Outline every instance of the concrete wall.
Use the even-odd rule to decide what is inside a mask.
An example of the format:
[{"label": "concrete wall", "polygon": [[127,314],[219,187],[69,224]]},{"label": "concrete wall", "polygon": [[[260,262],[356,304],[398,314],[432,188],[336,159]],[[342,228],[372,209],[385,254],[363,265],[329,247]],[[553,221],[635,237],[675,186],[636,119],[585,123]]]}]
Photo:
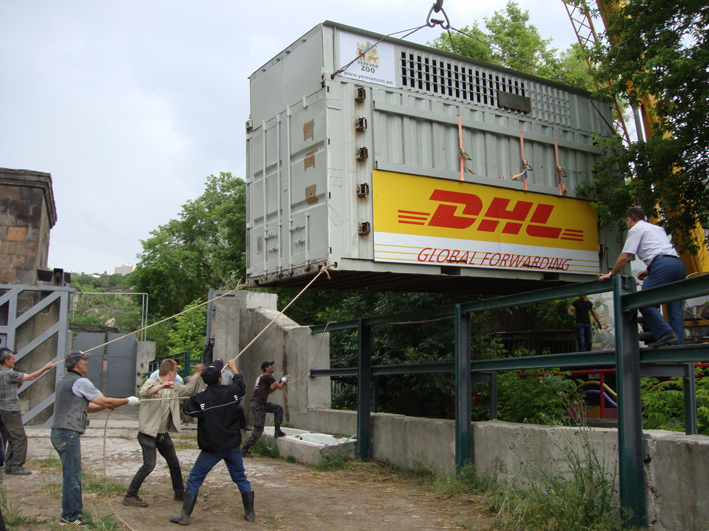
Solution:
[{"label": "concrete wall", "polygon": [[[329,335],[324,338],[321,345],[321,336],[311,336],[309,327],[301,326],[285,316],[281,316],[237,359],[237,368],[244,376],[246,383],[246,403],[250,400],[256,380],[262,372],[260,366],[263,361],[275,361],[275,371],[274,376],[278,379],[285,375],[290,375],[297,380],[287,386],[285,392],[275,392],[270,396],[269,401],[282,405],[284,409],[284,423],[291,426],[297,425],[303,429],[309,429],[310,409],[330,408],[330,385],[328,379],[309,379],[308,374],[311,367],[329,368]],[[272,294],[242,291],[218,299],[213,304],[215,311],[212,323],[212,334],[215,340],[214,356],[227,360],[235,357],[265,328],[278,316],[276,295]],[[272,423],[272,415],[267,415],[267,424]],[[245,406],[246,413],[250,416],[250,409]],[[224,292],[216,292],[216,297]]]},{"label": "concrete wall", "polygon": [[136,358],[136,394],[138,393],[143,383],[143,374],[149,371],[149,362],[155,359],[156,349],[155,341],[137,341]]},{"label": "concrete wall", "polygon": [[[309,368],[329,368],[329,338],[327,333],[318,351],[319,336],[311,336],[308,327],[302,327],[282,315],[238,360],[239,369],[246,376],[247,401],[263,360],[275,361],[276,377],[288,374],[302,378],[287,387],[288,394],[277,392],[271,395],[271,400],[284,406],[286,425],[295,428],[349,437],[357,432],[357,412],[330,409],[330,384],[327,378],[308,378]],[[648,520],[658,531],[703,529],[709,521],[709,438],[655,430],[644,432],[644,455]],[[577,428],[555,427],[490,421],[472,424],[474,463],[482,474],[495,471],[503,482],[530,474],[530,463],[542,470],[563,472],[569,469],[562,448],[571,447],[578,451],[584,439]],[[448,471],[454,467],[455,451],[455,425],[453,420],[417,418],[379,413],[371,415],[372,458],[407,467],[421,464]],[[232,301],[239,306],[240,344],[245,346],[277,316],[275,295],[239,291]],[[617,431],[613,429],[590,428],[586,431],[589,443],[603,464],[608,478],[617,478]],[[217,342],[221,332],[212,327]]]}]

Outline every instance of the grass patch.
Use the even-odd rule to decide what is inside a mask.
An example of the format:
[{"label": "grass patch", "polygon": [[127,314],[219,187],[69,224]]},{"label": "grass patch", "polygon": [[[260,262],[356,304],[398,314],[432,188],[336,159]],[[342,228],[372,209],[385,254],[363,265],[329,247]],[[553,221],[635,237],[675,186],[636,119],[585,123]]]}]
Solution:
[{"label": "grass patch", "polygon": [[272,458],[276,458],[281,457],[277,445],[273,439],[268,439],[261,437],[254,445],[249,448],[249,453],[253,455],[259,455],[265,457]]},{"label": "grass patch", "polygon": [[290,455],[286,457],[286,462],[293,464],[296,463],[296,460],[294,456],[290,456]]},{"label": "grass patch", "polygon": [[82,474],[82,493],[89,494],[104,495],[107,489],[109,495],[125,495],[128,486],[124,483],[120,483],[107,478],[105,485],[103,475],[99,475],[85,471]]},{"label": "grass patch", "polygon": [[36,517],[23,515],[21,509],[23,503],[22,501],[15,503],[8,499],[4,488],[0,488],[0,505],[6,526],[11,529],[15,526],[23,526],[46,525],[46,522]]},{"label": "grass patch", "polygon": [[401,468],[390,465],[385,468],[392,478],[399,478],[423,485],[437,494],[443,496],[451,496],[469,494],[479,494],[496,492],[500,488],[497,482],[497,473],[479,475],[475,466],[467,463],[458,474],[454,471],[446,472],[418,464],[411,468]]},{"label": "grass patch", "polygon": [[62,466],[60,459],[57,457],[48,457],[43,459],[27,459],[26,464],[32,468],[35,468],[47,470],[48,469],[61,470]]},{"label": "grass patch", "polygon": [[179,440],[173,440],[173,443],[175,450],[182,450],[199,449],[198,444],[196,440],[192,439],[181,439]]},{"label": "grass patch", "polygon": [[319,461],[310,466],[311,469],[322,472],[329,472],[348,469],[349,465],[349,460],[340,455],[327,455]]}]

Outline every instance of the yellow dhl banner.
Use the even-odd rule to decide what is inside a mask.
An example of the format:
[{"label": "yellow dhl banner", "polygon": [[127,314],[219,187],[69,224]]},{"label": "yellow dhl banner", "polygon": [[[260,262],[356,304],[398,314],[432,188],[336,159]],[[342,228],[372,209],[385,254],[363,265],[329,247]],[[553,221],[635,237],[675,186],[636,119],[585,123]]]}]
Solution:
[{"label": "yellow dhl banner", "polygon": [[598,249],[597,216],[590,203],[581,200],[469,183],[423,177],[375,170],[373,174],[373,191],[375,260],[386,261],[516,269],[520,268],[588,273],[598,273]]}]

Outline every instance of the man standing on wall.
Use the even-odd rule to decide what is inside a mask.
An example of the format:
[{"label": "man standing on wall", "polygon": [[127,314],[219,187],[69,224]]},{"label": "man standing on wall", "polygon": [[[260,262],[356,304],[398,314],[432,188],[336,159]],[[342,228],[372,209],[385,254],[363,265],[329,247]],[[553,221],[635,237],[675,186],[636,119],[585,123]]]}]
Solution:
[{"label": "man standing on wall", "polygon": [[579,352],[588,351],[592,351],[592,330],[589,313],[592,315],[596,323],[600,327],[599,319],[593,309],[593,303],[587,299],[587,295],[582,295],[572,303],[567,310],[568,315],[573,318],[572,310],[575,310],[575,317],[577,332]]},{"label": "man standing on wall", "polygon": [[30,475],[31,471],[24,469],[28,445],[26,433],[23,426],[20,402],[17,391],[23,382],[34,380],[54,367],[53,363],[48,363],[40,369],[30,374],[26,374],[14,370],[16,361],[15,352],[5,347],[0,350],[0,417],[4,425],[8,446],[5,463],[5,473],[15,475]]},{"label": "man standing on wall", "polygon": [[139,394],[143,400],[140,405],[138,441],[142,450],[143,464],[135,475],[122,502],[125,506],[147,507],[148,503],[137,494],[146,477],[155,469],[157,451],[161,454],[167,463],[171,477],[175,501],[184,501],[184,485],[179,461],[169,432],[179,433],[180,429],[180,404],[176,397],[187,397],[195,391],[200,376],[204,368],[204,364],[198,364],[193,375],[188,377],[185,385],[176,382],[177,364],[173,359],[165,359],[160,364],[158,377],[149,378],[142,387]]},{"label": "man standing on wall", "polygon": [[[629,230],[624,248],[610,273],[598,275],[598,280],[603,281],[619,273],[633,254],[647,265],[647,269],[638,273],[637,278],[644,281],[641,289],[648,289],[684,279],[686,275],[686,270],[664,229],[645,221],[645,214],[641,208],[633,207],[626,212],[626,224]],[[645,323],[655,338],[655,342],[648,345],[652,348],[676,344],[684,344],[684,319],[683,300],[667,303],[669,325],[656,306],[639,308]]]},{"label": "man standing on wall", "polygon": [[283,408],[279,405],[271,403],[267,401],[269,395],[277,390],[283,390],[285,384],[283,380],[277,383],[273,376],[274,370],[274,361],[265,361],[261,363],[262,374],[257,378],[253,395],[250,404],[252,410],[254,427],[246,443],[242,449],[242,457],[252,457],[248,452],[250,447],[254,445],[263,433],[266,413],[274,413],[274,438],[282,437],[286,435],[280,428],[283,420]]},{"label": "man standing on wall", "polygon": [[58,453],[62,464],[62,513],[59,521],[60,525],[86,526],[88,522],[81,514],[83,509],[81,479],[82,473],[80,436],[84,433],[87,423],[87,412],[95,412],[108,408],[115,408],[126,404],[134,406],[139,404],[139,399],[133,396],[126,398],[106,398],[88,379],[83,377],[88,371],[88,361],[92,354],[79,351],[72,351],[65,356],[66,374],[56,385],[54,411],[51,433],[51,442]]}]

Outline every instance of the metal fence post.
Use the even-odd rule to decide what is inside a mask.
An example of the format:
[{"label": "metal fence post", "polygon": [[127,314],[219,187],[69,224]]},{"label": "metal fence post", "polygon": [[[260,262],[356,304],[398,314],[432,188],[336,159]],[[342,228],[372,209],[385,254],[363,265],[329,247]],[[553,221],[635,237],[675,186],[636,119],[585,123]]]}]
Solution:
[{"label": "metal fence post", "polygon": [[497,420],[498,410],[497,412],[498,400],[497,377],[497,371],[493,371],[491,375],[490,387],[489,396],[489,410],[490,420]]},{"label": "metal fence post", "polygon": [[456,468],[459,473],[465,464],[472,462],[472,433],[471,418],[472,414],[471,397],[471,330],[469,314],[463,313],[461,305],[456,305],[455,312],[455,417],[456,439]]},{"label": "metal fence post", "polygon": [[371,394],[370,390],[371,382],[371,327],[364,325],[361,318],[358,322],[358,393],[357,428],[358,458],[366,459],[371,456],[370,406]]},{"label": "metal fence post", "polygon": [[619,458],[619,490],[621,507],[632,512],[628,525],[644,527],[646,523],[645,488],[644,489],[640,373],[639,342],[637,310],[624,312],[623,295],[636,292],[636,279],[631,276],[613,276],[613,301],[615,316],[615,350],[617,374]]},{"label": "metal fence post", "polygon": [[688,435],[694,435],[698,433],[697,420],[696,398],[695,375],[694,363],[686,363],[687,372],[687,376],[683,377],[683,388],[685,419],[685,433]]}]

